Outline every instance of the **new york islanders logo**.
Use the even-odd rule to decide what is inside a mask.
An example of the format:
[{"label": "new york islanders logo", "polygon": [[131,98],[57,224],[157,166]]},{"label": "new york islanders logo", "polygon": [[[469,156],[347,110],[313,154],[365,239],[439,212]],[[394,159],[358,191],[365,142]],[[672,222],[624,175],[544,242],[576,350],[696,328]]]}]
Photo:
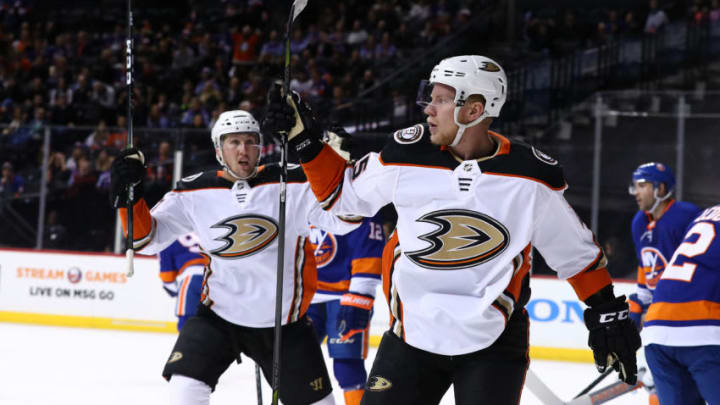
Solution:
[{"label": "new york islanders logo", "polygon": [[222,257],[229,258],[238,258],[248,256],[258,252],[262,250],[270,244],[278,235],[278,227],[274,220],[268,217],[257,215],[241,215],[228,218],[212,226],[211,228],[227,229],[227,234],[214,239],[225,244],[221,247],[213,250],[209,253]]},{"label": "new york islanders logo", "polygon": [[649,290],[653,290],[655,289],[667,265],[667,261],[659,250],[653,247],[643,247],[640,254],[642,261],[642,267],[644,271],[646,284]]},{"label": "new york islanders logo", "polygon": [[472,211],[460,209],[450,209],[431,212],[416,220],[438,226],[431,232],[418,237],[419,239],[429,242],[430,246],[420,250],[405,253],[410,260],[424,268],[438,270],[454,270],[472,267],[490,260],[502,253],[508,246],[510,239],[509,231],[498,221],[484,214]]},{"label": "new york islanders logo", "polygon": [[332,262],[337,252],[337,240],[333,235],[311,225],[309,240],[314,251],[315,259],[317,268],[321,268]]}]

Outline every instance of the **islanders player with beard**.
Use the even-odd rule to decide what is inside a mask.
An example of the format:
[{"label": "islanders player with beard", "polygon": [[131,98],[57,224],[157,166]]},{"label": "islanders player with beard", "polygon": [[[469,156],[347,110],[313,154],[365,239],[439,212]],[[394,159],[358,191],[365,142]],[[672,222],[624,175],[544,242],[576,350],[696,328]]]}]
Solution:
[{"label": "islanders player with beard", "polygon": [[[239,361],[241,353],[253,359],[260,366],[267,381],[272,372],[279,225],[277,221],[280,189],[280,167],[276,165],[257,166],[263,141],[258,123],[250,113],[240,110],[221,113],[211,131],[211,139],[221,170],[208,171],[185,177],[150,210],[143,197],[144,155],[137,149],[126,149],[114,161],[111,170],[111,197],[127,230],[128,185],[134,185],[135,194],[132,206],[135,221],[132,238],[134,247],[140,254],[153,254],[163,250],[183,234],[193,231],[210,260],[205,273],[201,302],[196,315],[185,322],[163,371],[163,376],[169,380],[171,405],[207,405],[219,378],[233,361]],[[347,221],[320,209],[301,168],[288,168],[286,188],[287,194],[287,210],[283,277],[281,362],[279,398],[286,405],[334,404],[328,373],[311,324],[305,315],[316,287],[317,271],[308,240],[308,222],[333,233],[344,234],[356,228],[360,221]]]},{"label": "islanders player with beard", "polygon": [[[643,327],[643,317],[653,298],[653,293],[674,251],[682,241],[687,225],[701,212],[697,206],[688,202],[677,201],[672,197],[675,184],[675,178],[670,168],[662,163],[650,162],[640,165],[633,173],[629,193],[635,197],[639,210],[635,215],[632,222],[632,234],[638,261],[637,292],[629,295],[630,317],[640,331]],[[645,373],[643,380],[650,393],[650,404],[657,404],[657,398],[653,388],[654,384],[651,373]],[[643,363],[641,355],[639,363]]]},{"label": "islanders player with beard", "polygon": [[312,320],[320,343],[327,337],[328,351],[333,361],[334,376],[343,390],[346,405],[359,405],[367,377],[364,361],[367,356],[369,337],[369,326],[377,287],[380,283],[381,271],[381,257],[385,239],[381,219],[377,216],[373,218],[365,218],[359,228],[345,235],[333,235],[313,226],[311,227],[310,240],[318,269],[318,288],[308,311],[308,315]]}]

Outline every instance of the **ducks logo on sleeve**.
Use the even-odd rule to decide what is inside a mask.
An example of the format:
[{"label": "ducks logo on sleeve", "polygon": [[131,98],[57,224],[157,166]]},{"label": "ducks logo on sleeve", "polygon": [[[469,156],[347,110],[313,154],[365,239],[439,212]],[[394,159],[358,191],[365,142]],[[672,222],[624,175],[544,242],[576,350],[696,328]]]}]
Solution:
[{"label": "ducks logo on sleeve", "polygon": [[260,251],[269,245],[278,236],[278,226],[273,219],[259,215],[241,215],[228,218],[212,226],[211,228],[225,228],[229,231],[223,236],[214,239],[226,243],[222,247],[213,250],[209,253],[222,257],[229,258],[238,258],[251,255]]},{"label": "ducks logo on sleeve", "polygon": [[486,215],[468,210],[452,209],[432,212],[421,217],[416,221],[430,223],[439,227],[435,230],[419,237],[422,240],[429,242],[430,246],[424,249],[406,253],[407,257],[416,264],[427,269],[444,270],[454,270],[472,267],[490,260],[503,252],[508,245],[510,239],[508,230],[498,221]]}]

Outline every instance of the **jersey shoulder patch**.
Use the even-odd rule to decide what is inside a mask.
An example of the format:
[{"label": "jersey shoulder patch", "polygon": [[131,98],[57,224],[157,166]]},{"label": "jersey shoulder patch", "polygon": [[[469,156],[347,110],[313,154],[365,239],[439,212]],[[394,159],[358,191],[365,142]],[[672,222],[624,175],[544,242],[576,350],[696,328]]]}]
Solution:
[{"label": "jersey shoulder patch", "polygon": [[521,141],[515,140],[511,140],[510,147],[510,151],[506,154],[484,161],[480,162],[480,169],[484,172],[494,172],[500,174],[527,178],[536,181],[556,190],[562,190],[567,186],[562,167],[557,160],[546,154],[537,148]]},{"label": "jersey shoulder patch", "polygon": [[220,171],[206,171],[187,176],[178,181],[174,190],[181,191],[188,191],[211,188],[226,188],[230,189],[232,187],[233,183],[219,176]]},{"label": "jersey shoulder patch", "polygon": [[394,132],[393,137],[396,142],[400,144],[410,144],[415,143],[421,140],[425,131],[425,126],[421,124],[417,124],[410,127],[404,129],[398,130]]},{"label": "jersey shoulder patch", "polygon": [[[276,183],[280,183],[281,167],[279,163],[272,163],[259,167],[257,176],[248,181],[252,188],[253,187],[260,185]],[[287,171],[287,183],[303,183],[307,181],[305,174],[300,165],[294,164],[288,164]]]},{"label": "jersey shoulder patch", "polygon": [[380,154],[380,158],[384,164],[427,166],[434,167],[443,167],[452,170],[457,164],[447,153],[443,153],[440,147],[431,143],[430,138],[430,133],[426,124],[416,124],[416,125],[403,129],[394,132],[390,138],[386,143]]}]

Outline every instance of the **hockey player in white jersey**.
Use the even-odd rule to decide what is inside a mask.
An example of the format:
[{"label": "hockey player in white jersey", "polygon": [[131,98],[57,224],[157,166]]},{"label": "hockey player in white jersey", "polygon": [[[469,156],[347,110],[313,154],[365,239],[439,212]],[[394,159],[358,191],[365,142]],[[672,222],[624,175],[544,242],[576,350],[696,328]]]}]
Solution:
[{"label": "hockey player in white jersey", "polygon": [[390,304],[391,328],[383,337],[365,388],[362,404],[437,404],[452,383],[457,404],[518,404],[528,364],[528,315],[524,308],[529,296],[529,275],[532,247],[536,247],[560,278],[569,281],[579,298],[589,306],[584,315],[597,368],[614,367],[626,383],[636,383],[636,350],[641,346],[638,332],[628,317],[628,306],[623,297],[615,297],[604,254],[562,195],[567,186],[559,162],[529,145],[510,140],[488,129],[493,117],[498,117],[507,95],[507,77],[498,63],[487,57],[472,55],[444,59],[434,68],[419,94],[428,122],[396,131],[380,153],[370,153],[351,167],[320,139],[322,130],[297,95],[283,101],[277,89],[271,89],[265,130],[285,133],[300,159],[316,196],[325,210],[370,216],[390,202],[398,212],[397,234],[401,251],[394,263],[383,271],[383,285]]},{"label": "hockey player in white jersey", "polygon": [[[220,375],[243,353],[259,364],[266,378],[271,375],[278,235],[279,180],[280,168],[275,165],[257,167],[262,145],[260,127],[251,114],[241,110],[222,112],[212,129],[211,138],[222,170],[199,173],[183,179],[150,211],[143,198],[144,157],[141,152],[131,148],[116,159],[111,171],[113,198],[125,225],[128,184],[135,184],[133,246],[141,254],[157,253],[172,243],[181,234],[194,231],[210,261],[205,273],[201,305],[196,315],[186,321],[162,374],[170,383],[171,402],[175,405],[207,404]],[[333,404],[331,382],[312,328],[305,314],[316,288],[317,273],[312,250],[307,239],[309,222],[332,233],[346,234],[360,224],[346,222],[320,208],[300,167],[288,169],[286,228],[284,282],[282,305],[283,333],[279,397],[284,404]]]}]

